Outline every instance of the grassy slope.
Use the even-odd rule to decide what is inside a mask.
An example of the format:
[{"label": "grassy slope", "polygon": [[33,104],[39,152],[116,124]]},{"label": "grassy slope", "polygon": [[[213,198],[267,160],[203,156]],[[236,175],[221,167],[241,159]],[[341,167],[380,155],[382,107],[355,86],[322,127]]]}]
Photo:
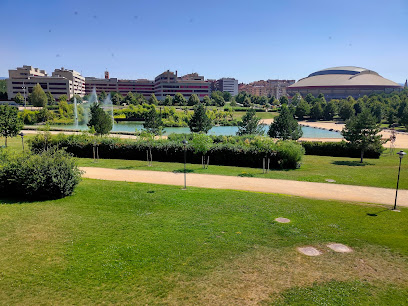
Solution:
[{"label": "grassy slope", "polygon": [[[248,173],[256,177],[316,182],[325,182],[326,179],[334,179],[336,183],[343,184],[357,185],[390,188],[395,188],[398,171],[398,166],[399,160],[396,154],[390,154],[387,150],[380,159],[366,159],[363,165],[359,164],[359,159],[353,158],[318,156],[306,155],[303,159],[301,168],[294,170],[272,171],[267,174],[262,174],[262,169],[235,167],[217,166],[211,165],[211,156],[209,169],[202,169],[200,165],[189,164],[188,169],[196,173],[227,175],[237,176],[243,172]],[[153,167],[147,167],[146,161],[126,160],[106,160],[102,159],[95,164],[92,159],[78,159],[79,166],[102,167],[120,169],[148,170],[157,171],[175,171],[183,169],[183,164],[175,163],[167,163],[153,162]],[[403,159],[399,189],[408,189],[408,177],[406,174],[408,167],[408,158]],[[21,151],[21,138],[17,137],[9,140],[9,145],[12,150]],[[100,152],[100,156],[103,157],[103,152]]]},{"label": "grassy slope", "polygon": [[[404,304],[408,291],[408,233],[407,228],[408,210],[396,213],[382,207],[305,199],[294,197],[234,191],[190,188],[185,192],[176,187],[119,182],[84,180],[77,189],[74,195],[61,200],[31,203],[0,199],[0,221],[0,300],[5,304],[79,304],[112,303],[146,304],[151,303],[214,304],[218,305],[257,302],[290,301],[306,303],[325,298],[329,303],[342,300],[357,303],[372,303]],[[325,252],[322,256],[312,258],[297,254],[296,246],[313,245]],[[350,254],[334,253],[324,246],[329,242],[345,243],[355,250]],[[292,219],[291,224],[277,224],[273,220],[280,215]]]}]

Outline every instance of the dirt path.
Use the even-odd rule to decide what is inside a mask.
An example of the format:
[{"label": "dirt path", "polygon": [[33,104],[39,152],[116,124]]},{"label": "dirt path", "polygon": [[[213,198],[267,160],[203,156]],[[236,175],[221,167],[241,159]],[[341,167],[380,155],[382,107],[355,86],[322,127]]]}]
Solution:
[{"label": "dirt path", "polygon": [[[318,199],[361,202],[394,205],[395,190],[391,189],[337,184],[304,182],[286,180],[253,178],[224,176],[218,175],[195,174],[187,173],[187,186],[220,189],[227,189],[284,194]],[[84,177],[89,178],[106,180],[136,182],[158,184],[184,186],[184,173],[179,173],[136,170],[122,170],[102,168],[86,167],[80,169],[85,171]],[[398,194],[398,205],[408,207],[408,190],[400,190]]]}]

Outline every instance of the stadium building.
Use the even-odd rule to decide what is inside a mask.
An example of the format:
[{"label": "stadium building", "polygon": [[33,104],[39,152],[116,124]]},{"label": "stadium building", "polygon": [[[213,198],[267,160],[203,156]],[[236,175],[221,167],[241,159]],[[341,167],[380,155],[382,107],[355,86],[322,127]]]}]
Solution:
[{"label": "stadium building", "polygon": [[290,97],[298,93],[303,97],[310,93],[314,96],[321,94],[324,94],[326,100],[335,99],[343,99],[351,96],[356,99],[365,95],[369,95],[373,93],[389,93],[402,90],[402,86],[381,76],[376,72],[363,68],[350,66],[339,67],[329,68],[315,72],[293,84],[287,87],[287,92]]}]

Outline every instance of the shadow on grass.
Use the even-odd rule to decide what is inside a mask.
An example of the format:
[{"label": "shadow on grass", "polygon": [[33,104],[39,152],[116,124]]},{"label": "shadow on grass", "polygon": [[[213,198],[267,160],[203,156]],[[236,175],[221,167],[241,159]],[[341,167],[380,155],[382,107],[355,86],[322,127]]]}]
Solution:
[{"label": "shadow on grass", "polygon": [[[184,170],[185,169],[175,169],[177,170],[173,170],[173,173],[184,173]],[[185,170],[187,174],[188,173],[192,173],[196,171],[191,169],[187,169]]]},{"label": "shadow on grass", "polygon": [[374,217],[378,216],[378,214],[389,211],[391,209],[383,209],[377,212],[371,213],[367,213],[367,216]]},{"label": "shadow on grass", "polygon": [[369,165],[374,165],[374,164],[366,162],[361,163],[358,161],[333,161],[332,164],[346,166],[355,166],[359,167]]}]

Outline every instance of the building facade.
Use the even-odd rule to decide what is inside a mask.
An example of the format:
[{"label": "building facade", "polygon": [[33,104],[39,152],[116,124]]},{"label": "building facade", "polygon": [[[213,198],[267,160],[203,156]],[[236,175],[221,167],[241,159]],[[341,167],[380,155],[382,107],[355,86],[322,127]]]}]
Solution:
[{"label": "building facade", "polygon": [[82,96],[85,94],[85,79],[78,72],[71,70],[66,70],[63,68],[55,70],[52,74],[52,76],[48,76],[45,70],[41,70],[33,67],[24,65],[23,67],[19,67],[14,70],[9,70],[9,77],[7,80],[8,98],[12,100],[18,92],[26,98],[31,93],[34,86],[38,84],[42,87],[45,92],[49,92],[57,99],[62,95],[66,95],[70,99],[75,94]]},{"label": "building facade", "polygon": [[276,79],[274,80],[270,79],[265,81],[263,80],[257,81],[247,84],[242,84],[244,83],[239,84],[238,89],[240,93],[244,91],[252,95],[257,96],[266,96],[270,97],[273,96],[278,99],[283,96],[287,96],[287,87],[295,83],[295,80],[282,80]]},{"label": "building facade", "polygon": [[237,80],[234,78],[222,78],[218,80],[217,79],[215,87],[217,91],[218,90],[224,92],[229,92],[232,96],[236,96],[238,93],[238,80]]}]

